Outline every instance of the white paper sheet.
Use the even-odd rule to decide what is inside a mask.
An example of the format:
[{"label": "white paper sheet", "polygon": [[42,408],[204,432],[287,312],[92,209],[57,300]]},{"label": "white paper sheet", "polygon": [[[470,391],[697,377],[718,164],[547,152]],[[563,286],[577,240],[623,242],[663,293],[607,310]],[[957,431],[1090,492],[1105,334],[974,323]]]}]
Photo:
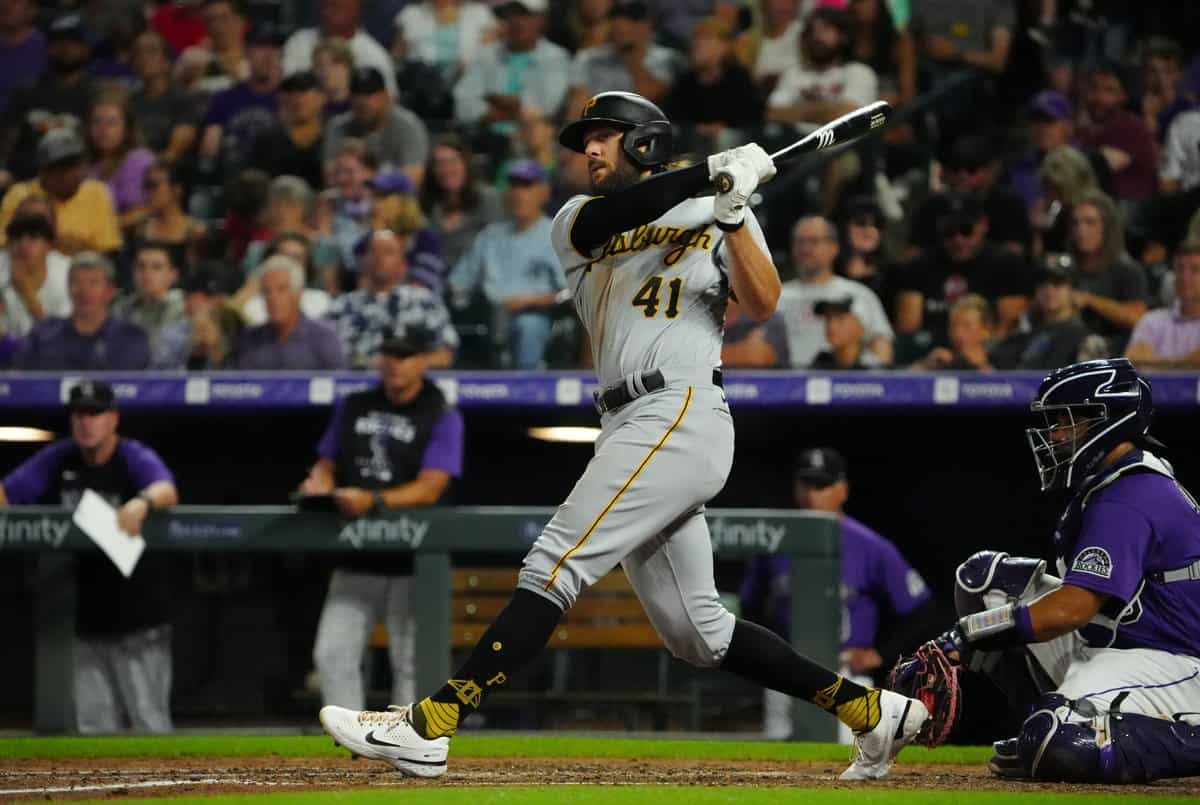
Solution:
[{"label": "white paper sheet", "polygon": [[141,535],[131,536],[120,529],[117,524],[116,509],[98,494],[89,489],[84,491],[80,501],[73,514],[74,523],[97,544],[126,578],[131,575],[146,547],[145,541]]}]

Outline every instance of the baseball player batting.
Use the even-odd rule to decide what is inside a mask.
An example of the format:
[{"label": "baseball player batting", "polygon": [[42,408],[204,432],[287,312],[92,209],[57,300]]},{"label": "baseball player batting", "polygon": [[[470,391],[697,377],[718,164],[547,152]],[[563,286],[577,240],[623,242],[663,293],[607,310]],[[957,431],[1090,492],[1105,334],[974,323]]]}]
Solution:
[{"label": "baseball player batting", "polygon": [[955,713],[955,662],[988,674],[1027,716],[1016,738],[996,742],[990,766],[995,775],[1010,778],[1100,783],[1125,783],[1200,775],[1200,704],[1200,507],[1174,477],[1170,465],[1154,453],[1163,446],[1149,435],[1153,407],[1150,386],[1125,358],[1084,362],[1055,371],[1042,382],[1031,408],[1042,421],[1027,433],[1044,490],[1067,489],[1072,495],[1053,537],[1059,576],[1045,573],[1046,562],[990,551],[977,552],[958,568],[955,580],[959,623],[893,670],[892,686],[923,696],[934,713],[921,737],[946,735],[953,724],[942,716]]},{"label": "baseball player batting", "polygon": [[[736,618],[719,603],[704,505],[724,486],[733,459],[734,431],[719,368],[725,307],[731,294],[752,317],[765,319],[774,312],[781,285],[760,228],[745,203],[758,185],[776,173],[772,159],[755,143],[719,153],[690,168],[666,171],[672,148],[671,125],[658,107],[636,93],[606,92],[589,99],[580,118],[561,130],[560,143],[587,156],[593,194],[570,198],[553,219],[552,238],[581,319],[589,334],[601,389],[594,398],[602,429],[587,469],[525,557],[516,591],[463,665],[443,687],[417,702],[385,712],[363,712],[328,706],[319,713],[325,730],[353,753],[388,762],[407,775],[435,777],[445,772],[449,741],[462,719],[542,650],[563,614],[584,590],[620,563],[666,647],[677,657],[698,666],[720,668],[823,708],[856,732],[856,756],[844,779],[868,779],[886,776],[899,749],[916,735],[928,715],[922,704],[892,692],[863,687],[799,655],[786,641],[764,628]],[[721,174],[728,176],[727,190],[705,198],[693,198]]]}]

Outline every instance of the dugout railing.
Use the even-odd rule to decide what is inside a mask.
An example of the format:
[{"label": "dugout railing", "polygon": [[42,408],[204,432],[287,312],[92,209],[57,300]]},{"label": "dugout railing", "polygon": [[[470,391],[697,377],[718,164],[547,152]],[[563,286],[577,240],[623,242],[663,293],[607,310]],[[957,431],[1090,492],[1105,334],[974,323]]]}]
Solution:
[{"label": "dugout railing", "polygon": [[[254,553],[411,552],[414,556],[418,690],[431,690],[451,674],[451,628],[452,556],[512,554],[514,565],[536,538],[554,510],[546,507],[458,507],[413,509],[349,521],[325,512],[301,512],[292,507],[226,507],[188,506],[151,514],[144,528],[148,551],[208,553],[235,552]],[[38,732],[69,732],[73,727],[72,675],[74,642],[75,588],[71,553],[98,550],[74,524],[70,512],[54,507],[13,507],[0,510],[0,553],[38,551],[31,587],[34,598],[33,723]],[[839,532],[836,517],[818,512],[747,509],[708,510],[713,551],[718,559],[736,559],[764,552],[792,555],[792,641],[801,652],[828,666],[836,667],[841,628]],[[813,708],[796,708],[795,737],[801,740],[835,740],[836,721]]]}]

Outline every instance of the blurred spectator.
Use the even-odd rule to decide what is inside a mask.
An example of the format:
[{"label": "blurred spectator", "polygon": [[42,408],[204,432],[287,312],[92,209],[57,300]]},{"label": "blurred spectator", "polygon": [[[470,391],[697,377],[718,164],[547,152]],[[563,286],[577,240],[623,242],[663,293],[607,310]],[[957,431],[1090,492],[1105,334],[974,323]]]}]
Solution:
[{"label": "blurred spectator", "polygon": [[917,96],[917,61],[915,45],[909,29],[898,27],[887,0],[850,0],[847,7],[854,23],[850,54],[850,58],[871,68],[877,76],[882,98],[896,105],[908,103]]},{"label": "blurred spectator", "polygon": [[224,176],[234,176],[249,159],[251,145],[258,136],[276,126],[277,92],[283,75],[280,52],[281,33],[264,26],[252,32],[248,41],[247,57],[249,66],[248,78],[229,88],[216,93],[209,103],[202,125],[202,136],[198,151],[201,160],[220,168]]},{"label": "blurred spectator", "polygon": [[1172,123],[1179,114],[1195,106],[1197,101],[1183,88],[1183,50],[1177,42],[1163,37],[1152,37],[1146,44],[1142,59],[1142,92],[1140,109],[1143,122],[1149,132],[1159,143],[1163,142]]},{"label": "blurred spectator", "polygon": [[65,14],[54,18],[47,32],[48,48],[48,69],[33,85],[15,89],[6,116],[3,150],[6,166],[13,176],[20,180],[32,178],[37,169],[36,151],[43,135],[55,128],[82,129],[92,102],[95,85],[87,70],[92,52],[79,14]]},{"label": "blurred spectator", "polygon": [[7,227],[7,245],[0,253],[0,333],[12,337],[25,337],[37,323],[49,317],[66,318],[72,313],[68,285],[69,259],[54,249],[53,211],[44,200],[29,198],[19,206]]},{"label": "blurred spectator", "polygon": [[810,368],[814,370],[864,370],[874,368],[862,362],[866,354],[865,333],[862,323],[853,311],[853,300],[849,297],[841,300],[819,301],[814,307],[814,314],[823,318],[827,348],[815,357]]},{"label": "blurred spectator", "polygon": [[794,68],[800,69],[800,45],[802,25],[799,13],[799,0],[763,0],[763,23],[762,37],[754,67],[754,77],[764,95],[769,95],[783,74]]},{"label": "blurred spectator", "polygon": [[203,43],[208,35],[206,28],[206,19],[201,12],[201,7],[205,5],[204,0],[174,0],[159,5],[149,17],[150,30],[155,32],[168,42],[175,53],[179,53]]},{"label": "blurred spectator", "polygon": [[[261,287],[262,274],[267,261],[277,255],[287,257],[300,265],[307,282],[312,282],[317,275],[313,257],[313,247],[309,238],[301,233],[285,231],[272,240],[263,254],[263,261],[251,272],[245,285],[229,301],[231,306],[240,310],[242,318],[248,325],[257,327],[268,322],[268,313]],[[315,321],[327,316],[333,300],[327,291],[319,288],[303,287],[300,296],[300,310],[304,316]]]},{"label": "blurred spectator", "polygon": [[311,260],[319,276],[339,260],[336,246],[331,240],[327,241],[311,226],[317,197],[308,183],[296,176],[285,175],[277,177],[270,183],[267,194],[266,207],[261,216],[262,227],[255,234],[253,240],[247,247],[241,262],[243,276],[248,276],[262,261],[271,241],[284,233],[299,233],[309,240],[312,255]]},{"label": "blurred spectator", "polygon": [[373,199],[368,183],[376,175],[377,167],[374,157],[363,140],[348,136],[340,141],[329,164],[331,187],[326,193],[331,209],[331,238],[336,243],[343,266],[355,263],[355,249],[370,228]]},{"label": "blurred spectator", "polygon": [[1175,302],[1169,307],[1148,312],[1138,322],[1131,335],[1126,356],[1142,369],[1179,370],[1200,368],[1200,241],[1187,241],[1175,252],[1174,264]]},{"label": "blurred spectator", "polygon": [[886,274],[890,261],[887,254],[884,239],[886,220],[881,209],[875,200],[867,195],[849,199],[843,208],[840,219],[839,251],[835,268],[838,274],[866,285],[882,300],[886,289]]},{"label": "blurred spectator", "polygon": [[305,272],[301,263],[283,254],[277,254],[266,260],[258,270],[258,288],[266,310],[266,322],[242,331],[233,365],[240,370],[328,371],[346,368],[347,363],[342,344],[331,326],[309,318],[301,311],[301,297],[305,284]]},{"label": "blurred spectator", "polygon": [[1079,140],[1084,146],[1095,149],[1102,155],[1112,172],[1116,197],[1123,201],[1142,201],[1154,194],[1156,169],[1154,141],[1143,120],[1135,113],[1125,108],[1128,98],[1120,73],[1120,67],[1102,64],[1092,68],[1086,78],[1084,99],[1087,115],[1078,132]]},{"label": "blurred spectator", "polygon": [[608,40],[609,14],[614,0],[581,0],[566,5],[564,18],[559,21],[561,27],[555,31],[551,38],[563,45],[572,53],[605,44]]},{"label": "blurred spectator", "polygon": [[756,88],[748,71],[736,61],[733,51],[733,31],[721,18],[713,16],[699,21],[692,31],[687,70],[678,76],[663,99],[662,109],[673,123],[694,123],[715,146],[723,145],[718,135],[726,128],[745,128],[761,122],[763,110]]},{"label": "blurred spectator", "polygon": [[439,298],[426,288],[405,283],[408,267],[407,256],[408,236],[389,230],[379,230],[369,237],[364,264],[363,287],[336,298],[329,313],[354,367],[363,368],[377,364],[381,344],[393,334],[401,335],[418,328],[433,334],[428,359],[431,367],[448,367],[452,360],[459,341],[447,310]]},{"label": "blurred spectator", "polygon": [[565,285],[565,277],[550,242],[551,219],[544,214],[543,209],[549,190],[544,169],[531,159],[511,163],[508,172],[507,219],[489,225],[480,232],[467,252],[451,271],[448,280],[455,307],[465,307],[474,295],[481,294],[493,311],[492,337],[507,357],[501,364],[520,370],[543,369],[546,348],[551,336],[554,308]]},{"label": "blurred spectator", "polygon": [[824,332],[824,322],[814,311],[818,302],[851,298],[853,307],[866,331],[867,351],[864,360],[875,367],[890,364],[892,357],[893,330],[878,298],[866,285],[834,274],[834,266],[839,250],[836,230],[828,220],[820,217],[800,218],[793,227],[791,249],[792,262],[798,277],[784,283],[777,308],[786,325],[790,360],[793,368],[807,368],[820,352],[828,348]]},{"label": "blurred spectator", "polygon": [[1118,210],[1112,199],[1102,193],[1094,191],[1083,195],[1071,209],[1071,255],[1075,271],[1074,300],[1088,328],[1108,339],[1112,350],[1111,354],[1123,354],[1130,332],[1146,311],[1149,289],[1145,271],[1126,253],[1124,231]]},{"label": "blurred spectator", "polygon": [[[988,219],[980,202],[972,196],[949,196],[947,207],[937,221],[941,247],[894,272],[894,321],[898,333],[912,336],[921,330],[940,346],[945,343],[948,309],[960,298],[971,293],[983,296],[995,309],[995,332],[1000,338],[1009,333],[1024,310],[1033,291],[1033,275],[1030,265],[1023,259],[990,242],[988,238]],[[917,338],[914,345],[919,349],[923,339]]]},{"label": "blurred spectator", "polygon": [[[437,233],[429,226],[414,192],[415,188],[407,174],[395,171],[376,175],[369,183],[375,200],[371,212],[371,230],[390,230],[406,237],[408,241],[407,260],[407,282],[425,286],[441,299],[445,294],[445,280],[450,267],[442,257],[441,246]],[[363,238],[356,249],[355,273],[369,242],[369,236]]]},{"label": "blurred spectator", "polygon": [[[567,118],[579,114],[588,98],[598,93],[608,91],[633,91],[655,102],[661,100],[682,68],[682,58],[677,51],[654,43],[649,5],[643,0],[614,0],[609,16],[609,43],[578,52],[570,65],[571,96],[566,109]],[[556,108],[547,104],[546,109]]]},{"label": "blurred spectator", "polygon": [[800,40],[801,63],[784,73],[767,100],[767,120],[789,123],[819,125],[878,99],[878,82],[874,71],[866,65],[848,60],[851,42],[851,21],[844,11],[828,7],[818,7],[806,20]]},{"label": "blurred spectator", "polygon": [[322,39],[314,49],[313,60],[313,69],[326,100],[324,112],[327,119],[351,111],[351,80],[354,69],[353,55],[347,42],[337,37]]},{"label": "blurred spectator", "polygon": [[145,215],[143,180],[148,167],[155,161],[154,153],[141,145],[141,140],[126,97],[113,93],[105,93],[98,96],[90,110],[87,143],[91,159],[90,176],[105,181],[111,195],[122,227],[132,226]]},{"label": "blurred spectator", "polygon": [[910,26],[919,54],[933,72],[935,81],[949,73],[971,66],[991,76],[999,76],[1006,68],[1016,24],[1013,0],[911,0]]},{"label": "blurred spectator", "polygon": [[224,304],[220,286],[220,273],[202,265],[183,281],[191,334],[191,352],[187,362],[187,369],[193,371],[210,371],[226,368],[232,356],[243,326],[242,318],[231,306]]},{"label": "blurred spectator", "polygon": [[[169,699],[172,676],[169,575],[165,554],[151,549],[142,556],[127,579],[102,552],[95,550],[75,554],[72,571],[75,581],[74,709],[76,730],[83,734],[133,732],[164,733],[172,731]],[[68,398],[71,436],[48,445],[11,471],[0,485],[0,505],[58,505],[74,511],[86,490],[99,495],[115,508],[117,528],[131,536],[140,535],[148,512],[177,504],[179,499],[172,475],[153,448],[117,434],[120,419],[111,385],[89,381],[72,386]]]},{"label": "blurred spectator", "polygon": [[0,112],[6,111],[15,89],[35,83],[42,75],[47,65],[47,39],[35,25],[38,9],[35,0],[5,0],[0,6]]},{"label": "blurred spectator", "polygon": [[[1016,255],[1027,255],[1031,247],[1032,234],[1029,213],[1022,199],[999,182],[1002,171],[999,159],[1001,149],[986,135],[966,135],[954,142],[945,164],[944,180],[950,194],[970,194],[982,203],[988,223],[988,241]],[[928,199],[915,214],[910,242],[920,254],[936,251],[939,240],[938,223],[951,203],[947,194],[939,194]]]},{"label": "blurred spectator", "polygon": [[6,226],[18,205],[29,196],[46,196],[53,203],[58,249],[69,256],[84,251],[114,252],[122,246],[122,239],[117,216],[109,190],[104,183],[86,177],[85,145],[82,139],[70,129],[54,129],[44,136],[37,149],[38,178],[13,185],[0,203],[0,226]]},{"label": "blurred spectator", "polygon": [[[890,541],[843,511],[850,495],[845,458],[832,448],[824,447],[805,450],[797,458],[793,481],[793,502],[798,509],[828,512],[837,516],[840,524],[840,582],[843,598],[843,628],[840,652],[841,673],[866,684],[874,684],[870,677],[883,679],[898,657],[938,630],[938,614],[924,580]],[[758,555],[749,561],[739,594],[745,616],[789,639],[792,633],[791,558],[785,554]],[[771,739],[786,739],[792,730],[791,698],[767,689],[764,693],[764,733]],[[839,734],[844,743],[851,742],[847,729]]]},{"label": "blurred spectator", "polygon": [[994,346],[989,353],[991,365],[1000,370],[1053,370],[1085,359],[1083,353],[1091,333],[1079,317],[1072,296],[1072,272],[1060,263],[1051,263],[1039,272],[1032,305],[1015,332]]},{"label": "blurred spectator", "polygon": [[188,215],[183,208],[184,186],[180,176],[183,167],[172,167],[164,163],[154,163],[145,171],[142,184],[145,197],[145,216],[135,228],[131,237],[132,243],[155,242],[170,247],[173,261],[178,269],[186,269],[207,233],[207,227],[199,220]]},{"label": "blurred spectator", "polygon": [[133,46],[133,63],[140,82],[130,98],[129,105],[145,145],[157,154],[159,160],[173,164],[190,154],[197,137],[197,126],[195,102],[174,86],[171,78],[169,55],[166,42],[158,34],[148,31],[137,37]]},{"label": "blurred spectator", "polygon": [[290,175],[301,178],[312,188],[324,187],[324,95],[316,76],[311,70],[289,75],[279,86],[279,125],[261,133],[256,137],[251,148],[251,163],[273,176]]},{"label": "blurred spectator", "polygon": [[983,296],[970,292],[956,300],[950,307],[946,337],[949,347],[937,346],[912,367],[917,369],[963,371],[991,370],[987,347],[993,331],[993,318],[991,306]]},{"label": "blurred spectator", "polygon": [[498,23],[488,4],[471,0],[422,0],[407,4],[395,17],[396,35],[392,50],[396,58],[416,61],[437,67],[445,79],[452,83],[460,77],[464,69],[477,58],[483,48],[496,38]]},{"label": "blurred spectator", "polygon": [[[513,161],[530,159],[542,166],[552,187],[556,184],[559,154],[562,149],[557,139],[557,128],[553,121],[538,107],[527,105],[522,109],[518,129],[515,135],[511,157],[502,162],[497,171],[494,184],[497,190],[503,192],[506,188],[508,168]],[[547,213],[551,214],[558,209],[551,192],[551,197],[546,206]]]},{"label": "blurred spectator", "polygon": [[107,258],[91,251],[74,255],[69,270],[68,285],[72,310],[69,318],[48,317],[34,326],[16,358],[15,366],[28,370],[61,371],[143,370],[149,368],[151,357],[147,335],[141,328],[111,316],[110,308],[116,294],[114,268]]},{"label": "blurred spectator", "polygon": [[735,300],[731,299],[727,303],[721,360],[722,366],[730,368],[759,368],[782,369],[790,368],[791,364],[788,349],[788,336],[785,322],[778,310],[764,323],[742,315],[740,307]]},{"label": "blurred spectator", "polygon": [[1070,210],[1085,193],[1101,190],[1096,172],[1088,158],[1080,151],[1070,146],[1059,146],[1047,153],[1038,172],[1041,192],[1031,213],[1036,238],[1038,242],[1035,252],[1039,254],[1062,253],[1068,248],[1070,233]]},{"label": "blurred spectator", "polygon": [[351,111],[337,116],[328,125],[324,159],[331,160],[341,141],[348,136],[364,140],[371,151],[378,166],[385,169],[405,171],[417,185],[421,181],[429,147],[427,130],[422,120],[406,108],[390,101],[385,89],[381,74],[373,68],[357,68],[351,78]]},{"label": "blurred spectator", "polygon": [[483,126],[495,133],[506,135],[512,131],[524,105],[535,105],[551,114],[558,114],[567,92],[570,58],[566,51],[542,37],[547,0],[507,0],[494,9],[501,22],[501,39],[485,48],[466,70],[454,89],[454,118],[459,123]]},{"label": "blurred spectator", "polygon": [[379,71],[385,83],[387,93],[394,99],[397,95],[395,69],[390,55],[376,40],[360,27],[362,0],[319,0],[319,27],[296,30],[287,40],[283,52],[283,71],[285,75],[312,69],[313,49],[322,38],[337,37],[347,40],[354,55],[355,67],[371,67]]},{"label": "blurred spectator", "polygon": [[180,89],[206,97],[228,89],[250,77],[250,66],[246,46],[246,39],[249,26],[238,0],[204,0],[201,12],[208,35],[207,42],[182,50],[175,69],[175,80]]},{"label": "blurred spectator", "polygon": [[[319,458],[298,490],[304,496],[331,496],[343,518],[356,518],[408,507],[437,504],[445,499],[453,478],[462,476],[463,418],[424,373],[432,364],[428,345],[414,335],[390,338],[381,345],[380,382],[372,388],[346,396],[336,404],[328,427],[317,448]],[[383,620],[387,630],[395,701],[414,700],[415,643],[413,567],[411,553],[373,554],[358,553],[342,556],[334,570],[319,621],[313,652],[324,704],[358,708],[365,707],[365,684],[362,673],[363,655],[373,625]]]},{"label": "blurred spectator", "polygon": [[184,368],[190,348],[190,332],[183,291],[175,287],[179,277],[179,271],[173,261],[171,247],[146,241],[134,252],[133,292],[116,300],[112,308],[113,316],[135,324],[145,332],[149,340],[151,358],[149,368],[157,370],[176,370]]},{"label": "blurred spectator", "polygon": [[1027,207],[1034,208],[1040,194],[1039,174],[1046,156],[1058,149],[1070,146],[1087,158],[1096,177],[1095,181],[1102,187],[1111,185],[1112,179],[1108,164],[1098,152],[1083,150],[1075,139],[1074,106],[1066,95],[1055,90],[1043,90],[1033,98],[1029,106],[1030,148],[1009,167],[1010,186],[1024,201]]},{"label": "blurred spectator", "polygon": [[1159,186],[1163,194],[1170,195],[1192,191],[1200,186],[1200,110],[1183,111],[1175,117],[1166,134],[1159,171]]},{"label": "blurred spectator", "polygon": [[452,266],[456,264],[482,229],[502,216],[502,201],[494,188],[477,177],[475,161],[468,145],[456,134],[446,134],[436,140],[430,153],[429,165],[420,189],[419,199],[433,229],[439,236],[445,261]]}]

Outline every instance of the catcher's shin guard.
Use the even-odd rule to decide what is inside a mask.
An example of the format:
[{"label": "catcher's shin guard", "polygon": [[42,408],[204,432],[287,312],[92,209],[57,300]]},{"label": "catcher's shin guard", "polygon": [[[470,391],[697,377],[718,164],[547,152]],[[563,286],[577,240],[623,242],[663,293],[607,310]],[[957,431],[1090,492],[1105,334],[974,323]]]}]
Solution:
[{"label": "catcher's shin guard", "polygon": [[1041,707],[1025,721],[1018,739],[1018,751],[1026,777],[1035,780],[1093,783],[1143,783],[1161,779],[1200,775],[1200,728],[1178,719],[1168,719],[1116,711],[1075,722],[1066,720],[1073,710],[1071,703],[1058,693],[1044,698]]}]

